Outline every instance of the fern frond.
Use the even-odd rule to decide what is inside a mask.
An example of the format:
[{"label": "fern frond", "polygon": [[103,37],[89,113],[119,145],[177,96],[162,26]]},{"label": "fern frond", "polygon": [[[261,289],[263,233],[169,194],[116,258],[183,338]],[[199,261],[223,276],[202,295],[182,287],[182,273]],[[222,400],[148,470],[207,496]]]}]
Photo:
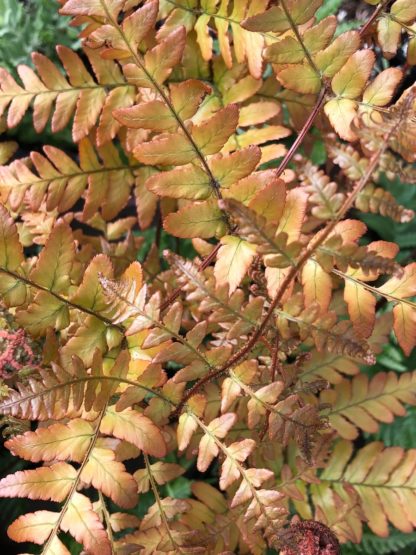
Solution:
[{"label": "fern frond", "polygon": [[94,71],[95,81],[79,56],[65,46],[58,46],[57,51],[68,78],[45,56],[39,53],[33,53],[33,60],[37,73],[27,66],[21,65],[18,70],[23,86],[19,85],[5,69],[0,69],[0,113],[8,108],[7,124],[10,128],[18,125],[29,108],[32,101],[34,101],[33,121],[36,132],[42,132],[52,114],[52,131],[57,132],[66,127],[72,115],[75,114],[72,132],[74,143],[86,137],[99,118],[98,131],[99,145],[112,140],[119,128],[118,124],[112,120],[112,109],[132,104],[134,96],[134,89],[126,83],[117,65],[112,60],[104,60],[92,50],[84,49]]},{"label": "fern frond", "polygon": [[45,421],[50,419],[59,420],[65,418],[76,418],[83,415],[93,420],[102,406],[106,403],[125,376],[128,370],[126,353],[123,352],[109,374],[104,373],[98,359],[96,357],[93,372],[89,373],[79,360],[74,359],[71,368],[64,369],[54,365],[52,369],[43,369],[39,371],[39,378],[35,377],[28,378],[27,383],[20,383],[17,390],[9,389],[9,394],[7,398],[0,401],[0,413],[24,419]]},{"label": "fern frond", "polygon": [[112,321],[115,323],[123,322],[134,316],[140,318],[139,322],[143,323],[144,329],[148,326],[152,325],[152,317],[146,318],[144,314],[144,310],[147,292],[147,286],[142,284],[142,271],[141,266],[138,262],[134,262],[127,269],[120,280],[116,281],[108,278],[102,274],[98,277],[104,292],[107,306],[107,310],[111,315]]},{"label": "fern frond", "polygon": [[388,145],[392,149],[409,163],[414,163],[416,158],[414,154],[416,150],[416,122],[414,114],[414,104],[416,93],[416,89],[410,86],[402,95],[397,102],[388,109],[380,113],[380,117],[371,122],[368,126],[361,122],[358,129],[358,133],[363,144],[372,151],[376,149],[378,144],[388,135]]},{"label": "fern frond", "polygon": [[[160,322],[160,302],[159,295],[155,294],[146,304],[145,299],[146,287],[136,292],[137,282],[127,280],[113,281],[102,277],[101,281],[110,303],[109,307],[113,320],[125,322],[131,317],[133,319],[128,321],[126,335],[131,336],[143,330],[151,328],[143,344],[144,348],[160,347],[153,359],[154,363],[174,362],[179,364],[182,368],[174,374],[173,381],[177,384],[201,377],[210,372],[215,370],[215,366],[224,363],[230,355],[232,350],[228,345],[223,348],[204,349],[203,341],[207,332],[207,326],[205,322],[200,322],[190,329],[185,336],[179,334],[183,313],[179,303],[175,302]],[[133,275],[132,270],[133,264],[128,270],[130,277]]]},{"label": "fern frond", "polygon": [[275,310],[278,316],[277,325],[283,338],[290,338],[294,332],[299,334],[300,338],[304,341],[311,338],[319,351],[324,351],[362,360],[367,364],[375,364],[375,358],[366,342],[356,337],[349,320],[337,321],[336,313],[330,312],[321,316],[319,305],[315,303],[303,309],[302,295],[298,294],[288,302],[284,304],[282,310]]},{"label": "fern frond", "polygon": [[380,165],[381,169],[385,172],[387,177],[392,181],[398,177],[396,176],[400,176],[401,181],[405,183],[416,184],[416,171],[413,164],[406,163],[404,160],[395,156],[392,153],[386,152],[384,156],[382,157]]},{"label": "fern frond", "polygon": [[[72,123],[73,155],[51,145],[0,168],[0,364],[4,362],[0,386],[0,424],[6,426],[6,449],[25,461],[0,480],[0,497],[34,499],[60,505],[18,517],[7,529],[11,540],[41,544],[41,552],[68,555],[70,550],[99,555],[127,554],[264,553],[271,549],[289,554],[339,553],[339,542],[360,542],[365,521],[375,533],[386,537],[391,524],[408,533],[415,527],[416,451],[367,442],[366,433],[384,433],[384,425],[416,406],[414,374],[360,373],[360,365],[373,365],[381,352],[380,363],[402,368],[385,349],[393,329],[404,354],[409,356],[416,342],[416,264],[399,265],[408,255],[394,243],[370,240],[372,230],[347,214],[354,207],[405,223],[415,216],[410,206],[400,206],[383,185],[383,175],[415,176],[415,86],[404,91],[416,53],[415,12],[412,0],[377,2],[362,28],[341,32],[336,15],[321,18],[340,1],[294,0],[59,0],[60,9],[80,31],[82,53],[57,47],[63,70],[39,53],[33,56],[34,69],[20,65],[16,77],[0,69],[0,133],[31,118],[39,133],[51,121],[53,133]],[[403,46],[408,62],[403,68],[385,62],[400,42],[403,27],[410,39]],[[16,146],[6,142],[0,149],[0,164]],[[204,483],[190,480],[196,471],[204,476]],[[338,136],[328,134],[326,117]],[[353,443],[361,433],[363,445]]]},{"label": "fern frond", "polygon": [[139,164],[123,164],[116,148],[110,141],[98,150],[99,158],[90,139],[84,138],[79,143],[79,165],[61,150],[51,146],[44,146],[44,155],[36,152],[30,153],[34,171],[24,161],[16,160],[9,165],[0,168],[0,193],[3,200],[16,212],[24,211],[26,205],[35,212],[45,201],[48,212],[57,209],[58,213],[69,211],[81,197],[86,198],[82,217],[84,221],[89,221],[100,209],[103,218],[108,221],[115,217],[127,203],[131,188],[135,181],[134,170],[138,169]]},{"label": "fern frond", "polygon": [[358,195],[355,204],[358,209],[364,212],[369,212],[388,217],[395,221],[402,223],[410,222],[414,217],[414,211],[399,204],[397,202],[392,194],[379,187],[376,187],[372,184],[368,184]]},{"label": "fern frond", "polygon": [[304,380],[308,382],[318,378],[322,378],[333,384],[337,384],[340,383],[345,375],[349,376],[353,376],[359,373],[359,367],[354,361],[340,355],[332,353],[319,352],[315,350],[311,354],[310,358],[305,362],[301,376]]},{"label": "fern frond", "polygon": [[236,507],[249,502],[248,506],[244,511],[244,521],[252,523],[255,529],[262,529],[272,545],[277,543],[277,539],[284,523],[287,511],[282,505],[283,494],[275,490],[270,489],[259,489],[272,475],[269,470],[260,468],[246,468],[241,464],[248,456],[254,446],[246,442],[238,442],[227,446],[220,440],[224,437],[235,422],[235,414],[227,413],[212,421],[207,425],[195,414],[190,415],[196,425],[203,429],[204,435],[199,446],[198,467],[205,468],[221,452],[226,458],[222,468],[222,485],[224,489],[241,477],[242,480],[233,498],[231,506]]},{"label": "fern frond", "polygon": [[[301,25],[312,19],[321,2],[308,3],[302,1],[296,5],[285,2],[278,6],[274,6],[262,13],[247,18],[242,24],[245,29],[254,32],[273,32],[279,35],[288,30],[292,31],[293,35],[285,38],[268,47],[265,53],[266,60],[273,63],[278,79],[288,88],[304,94],[319,92],[321,81],[319,73],[320,67],[316,57],[318,44],[322,51],[328,46],[335,31],[335,21],[331,17],[326,23],[326,32],[322,32],[325,25],[319,23],[304,32]],[[295,85],[293,78],[296,73],[300,80],[305,79],[308,83]],[[286,65],[292,65],[292,78],[289,77],[289,72],[284,70]],[[315,40],[319,35],[319,41]]]},{"label": "fern frond", "polygon": [[[258,80],[261,76],[263,64],[262,51],[267,34],[261,33],[248,33],[240,24],[245,18],[263,10],[268,3],[262,1],[254,5],[246,0],[233,5],[229,0],[223,0],[219,2],[203,2],[200,7],[195,0],[184,5],[177,3],[173,4],[167,0],[163,0],[162,4],[164,14],[168,15],[165,25],[166,31],[179,24],[184,24],[188,30],[195,28],[197,35],[197,40],[203,59],[208,61],[212,59],[215,51],[212,36],[213,32],[217,34],[220,52],[226,66],[231,69],[236,63],[240,64],[246,62],[253,78]],[[233,35],[235,41],[230,41],[230,30]]]},{"label": "fern frond", "polygon": [[416,305],[408,299],[415,294],[416,288],[416,263],[411,263],[406,266],[400,276],[393,277],[383,285],[377,289],[377,292],[395,303],[393,310],[394,322],[393,328],[399,342],[405,353],[409,354],[416,344]]},{"label": "fern frond", "polygon": [[[156,502],[149,509],[136,532],[125,536],[125,540],[132,546],[140,546],[146,549],[146,553],[158,552],[173,552],[183,554],[202,553],[213,546],[216,540],[215,535],[209,530],[204,530],[203,525],[193,529],[188,523],[187,519],[192,520],[192,500],[176,499],[169,497],[162,498],[158,496]],[[178,527],[177,523],[178,517],[186,525]],[[202,522],[197,516],[196,522]],[[153,491],[157,491],[156,486]]]},{"label": "fern frond", "polygon": [[165,252],[165,256],[169,261],[179,285],[186,295],[187,300],[199,302],[199,309],[202,314],[212,314],[210,321],[217,323],[227,331],[227,338],[231,340],[249,333],[256,325],[256,321],[263,312],[264,299],[260,296],[251,299],[247,302],[241,290],[237,290],[229,297],[225,288],[216,288],[214,276],[207,270],[201,273],[195,264],[172,253]]},{"label": "fern frond", "polygon": [[387,538],[381,538],[367,531],[364,531],[360,545],[355,545],[350,543],[344,544],[345,555],[388,555],[399,552],[401,550],[408,548],[414,549],[416,545],[416,532],[410,533],[404,533],[397,530],[393,529]]},{"label": "fern frond", "polygon": [[403,270],[399,264],[393,260],[395,251],[392,256],[387,248],[383,248],[383,244],[377,244],[365,246],[359,246],[357,240],[352,241],[347,238],[343,239],[342,231],[340,234],[334,234],[321,246],[317,249],[318,253],[316,257],[319,262],[324,269],[332,269],[330,265],[332,258],[333,264],[336,264],[341,271],[346,272],[349,268],[360,269],[364,276],[372,276],[382,274],[390,274],[400,276],[403,274]]},{"label": "fern frond", "polygon": [[232,216],[238,228],[239,235],[247,241],[256,245],[258,253],[263,255],[266,267],[285,268],[294,265],[296,257],[298,256],[302,247],[301,243],[297,241],[290,241],[288,233],[284,232],[278,233],[277,225],[272,223],[268,225],[265,218],[235,200],[228,199],[220,201],[220,205]]},{"label": "fern frond", "polygon": [[[370,443],[358,451],[351,461],[352,449],[352,444],[344,440],[337,444],[328,463],[327,467],[320,476],[322,486],[311,486],[313,496],[323,494],[326,488],[332,488],[337,493],[342,496],[343,485],[348,485],[358,497],[364,516],[371,530],[379,536],[387,537],[389,533],[388,522],[403,532],[412,532],[414,528],[414,522],[407,510],[413,506],[416,486],[413,473],[415,457],[415,450],[406,451],[398,447],[383,448],[382,444],[378,442]],[[318,504],[319,500],[315,498]]]},{"label": "fern frond", "polygon": [[305,162],[299,157],[297,161],[300,166],[300,178],[302,186],[308,194],[308,203],[312,205],[312,215],[319,219],[325,220],[330,219],[334,219],[345,198],[345,194],[338,191],[338,185],[333,181],[321,170],[310,162]]},{"label": "fern frond", "polygon": [[331,408],[328,413],[328,418],[330,423],[341,437],[352,440],[357,437],[360,429],[369,433],[376,433],[379,428],[379,422],[390,423],[394,420],[395,416],[403,416],[406,412],[403,403],[414,405],[416,401],[416,374],[406,373],[398,376],[395,372],[379,373],[370,380],[365,374],[361,374],[350,380],[344,380],[335,386],[333,390],[322,392],[321,397],[322,402],[331,404]]},{"label": "fern frond", "polygon": [[65,513],[46,511],[39,511],[21,516],[9,526],[8,531],[11,538],[17,542],[31,542],[42,544],[46,542],[45,549],[56,549],[58,553],[69,553],[62,542],[57,537],[58,529],[68,532],[92,554],[97,555],[101,554],[110,555],[111,551],[110,542],[102,524],[89,499],[80,493],[74,492],[70,497],[66,506]]},{"label": "fern frond", "polygon": [[343,144],[336,141],[334,135],[329,135],[327,138],[327,147],[329,156],[333,159],[334,163],[338,165],[349,179],[356,181],[360,179],[365,173],[368,163],[368,159],[364,157],[360,156],[359,152],[352,146],[348,144]]}]

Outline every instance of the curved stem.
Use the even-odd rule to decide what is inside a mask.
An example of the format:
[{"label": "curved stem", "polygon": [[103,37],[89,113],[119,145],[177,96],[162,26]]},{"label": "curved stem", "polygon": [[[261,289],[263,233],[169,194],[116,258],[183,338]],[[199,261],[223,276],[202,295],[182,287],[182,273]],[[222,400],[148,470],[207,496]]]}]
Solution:
[{"label": "curved stem", "polygon": [[176,542],[172,535],[166,515],[164,510],[162,501],[160,497],[156,482],[152,473],[150,461],[148,455],[143,451],[143,455],[152,490],[156,500],[158,507],[161,519],[167,534],[174,549],[175,549],[175,553],[184,553],[180,546]]},{"label": "curved stem", "polygon": [[319,233],[314,238],[299,259],[295,266],[291,266],[277,293],[270,305],[261,323],[243,348],[235,354],[220,368],[202,378],[197,382],[187,391],[172,416],[176,416],[181,412],[187,401],[197,393],[208,382],[219,377],[247,356],[256,344],[259,339],[263,334],[275,310],[279,304],[285,293],[287,288],[296,277],[305,263],[315,252],[322,243],[327,239],[334,229],[337,224],[353,204],[358,195],[368,182],[377,166],[381,157],[385,151],[387,147],[388,140],[392,132],[391,130],[386,137],[381,147],[372,157],[366,171],[351,193],[345,200],[336,218],[327,224],[327,226]]},{"label": "curved stem", "polygon": [[100,413],[97,423],[96,428],[82,462],[78,470],[78,472],[70,491],[62,508],[56,523],[49,536],[42,550],[42,555],[46,555],[48,553],[51,543],[58,533],[64,517],[71,501],[72,496],[75,493],[80,482],[82,472],[84,469],[95,446],[98,439],[101,423],[107,409],[107,403]]},{"label": "curved stem", "polygon": [[326,91],[325,85],[321,90],[312,111],[291,147],[283,159],[276,171],[278,177],[281,175],[297,151],[311,127],[324,103]]},{"label": "curved stem", "polygon": [[307,48],[303,41],[302,37],[299,32],[298,28],[292,17],[289,9],[286,4],[286,0],[280,0],[280,4],[290,25],[291,29],[295,35],[297,40],[301,47],[310,66],[321,79],[321,73],[314,62]]},{"label": "curved stem", "polygon": [[375,9],[370,17],[363,26],[359,29],[359,33],[361,37],[364,37],[371,26],[383,9],[386,2],[382,1]]}]

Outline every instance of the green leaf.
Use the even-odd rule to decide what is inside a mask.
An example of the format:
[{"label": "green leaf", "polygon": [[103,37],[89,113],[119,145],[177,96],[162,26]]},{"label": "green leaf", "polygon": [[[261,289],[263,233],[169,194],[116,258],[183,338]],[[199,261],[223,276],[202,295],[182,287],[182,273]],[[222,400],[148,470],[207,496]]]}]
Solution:
[{"label": "green leaf", "polygon": [[318,10],[315,15],[317,21],[320,21],[326,17],[337,13],[338,10],[343,3],[343,0],[324,0],[323,4]]}]

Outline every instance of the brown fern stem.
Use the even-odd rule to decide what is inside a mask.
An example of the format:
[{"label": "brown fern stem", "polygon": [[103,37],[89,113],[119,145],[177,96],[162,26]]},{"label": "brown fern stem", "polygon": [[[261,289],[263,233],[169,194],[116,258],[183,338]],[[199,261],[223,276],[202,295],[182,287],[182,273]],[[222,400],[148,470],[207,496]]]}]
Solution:
[{"label": "brown fern stem", "polygon": [[[271,384],[275,381],[276,377],[279,367],[279,357],[278,359],[280,337],[277,333],[275,343],[273,347],[272,353],[271,370]],[[265,423],[263,428],[259,435],[260,440],[263,440],[268,430],[269,422],[270,411],[267,409],[265,417]]]},{"label": "brown fern stem", "polygon": [[361,37],[364,37],[371,26],[375,20],[381,12],[385,6],[386,2],[382,1],[375,9],[370,17],[363,26],[359,29],[359,33]]},{"label": "brown fern stem", "polygon": [[321,78],[321,74],[312,57],[303,40],[302,36],[299,31],[297,25],[294,21],[285,0],[280,0],[280,5],[283,10],[293,32],[297,40],[305,55],[307,61],[310,66],[317,75]]},{"label": "brown fern stem", "polygon": [[323,105],[327,88],[325,85],[320,92],[317,100],[311,113],[303,126],[296,139],[289,150],[284,157],[276,171],[278,177],[282,174],[302,143],[306,135],[310,129],[317,116]]},{"label": "brown fern stem", "polygon": [[372,157],[365,173],[354,189],[345,200],[336,218],[327,224],[327,226],[311,242],[295,265],[291,267],[286,277],[283,281],[275,297],[271,303],[261,323],[244,347],[230,358],[221,368],[209,373],[193,385],[185,394],[172,415],[172,418],[178,416],[189,399],[195,395],[202,388],[209,382],[221,376],[229,369],[241,361],[250,352],[264,332],[274,312],[284,295],[287,288],[295,278],[303,266],[314,253],[321,244],[326,240],[340,220],[351,207],[360,191],[365,187],[371,177],[387,147],[388,140],[392,131],[386,136],[382,146]]}]

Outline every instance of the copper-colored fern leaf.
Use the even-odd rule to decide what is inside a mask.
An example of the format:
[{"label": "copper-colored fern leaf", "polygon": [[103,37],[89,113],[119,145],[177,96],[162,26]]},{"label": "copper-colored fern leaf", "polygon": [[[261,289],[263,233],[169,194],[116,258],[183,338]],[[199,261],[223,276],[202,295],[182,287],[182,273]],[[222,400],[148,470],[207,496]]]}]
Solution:
[{"label": "copper-colored fern leaf", "polygon": [[394,372],[387,373],[379,373],[370,380],[365,375],[361,374],[355,377],[350,381],[344,380],[335,386],[334,390],[322,392],[321,397],[322,401],[331,405],[328,415],[329,422],[341,437],[351,440],[357,438],[359,429],[372,433],[378,431],[379,422],[389,423],[393,421],[396,416],[402,416],[407,412],[402,403],[414,405],[416,401],[415,375],[411,373],[406,373],[398,377]]},{"label": "copper-colored fern leaf", "polygon": [[[415,90],[412,66],[416,65],[415,11],[414,0],[368,1],[368,19],[358,28],[339,33],[337,14],[322,17],[330,5],[322,0],[200,0],[59,0],[60,10],[81,33],[79,53],[58,45],[58,65],[37,52],[16,74],[0,69],[0,278],[0,412],[6,450],[23,461],[19,471],[0,477],[0,497],[33,499],[36,508],[7,525],[10,540],[37,544],[42,552],[69,555],[69,549],[97,555],[125,554],[264,553],[271,549],[289,555],[338,555],[344,542],[361,543],[365,523],[377,536],[386,537],[393,526],[406,534],[415,528],[415,450],[385,446],[368,438],[416,403],[414,373],[381,372],[378,365],[403,352],[406,365],[416,344],[416,265],[408,256],[410,235],[398,245],[383,239],[395,230],[364,224],[368,212],[395,222],[398,230],[414,218],[414,209],[385,180],[415,183]],[[56,147],[40,144],[37,152],[27,150],[25,121],[41,134],[49,123],[54,134],[71,125],[73,149],[55,135]],[[10,128],[16,128],[22,148],[9,138]]]},{"label": "copper-colored fern leaf", "polygon": [[355,454],[352,458],[352,444],[344,440],[339,442],[335,448],[327,467],[321,475],[321,485],[312,486],[312,498],[323,493],[327,488],[331,488],[336,494],[342,495],[343,484],[348,485],[357,496],[365,518],[370,529],[382,537],[388,535],[388,522],[392,523],[396,527],[404,532],[409,532],[413,530],[414,524],[407,512],[407,508],[412,505],[415,493],[415,487],[412,469],[414,465],[414,450],[405,451],[399,447],[384,448],[380,442],[370,443]]},{"label": "copper-colored fern leaf", "polygon": [[18,125],[33,101],[34,105],[33,121],[36,132],[42,132],[52,114],[52,130],[57,133],[68,124],[72,115],[75,114],[72,131],[73,139],[77,142],[88,135],[93,126],[98,122],[98,133],[100,145],[114,138],[119,126],[112,122],[112,109],[131,104],[134,97],[134,91],[125,81],[118,67],[110,60],[105,61],[93,51],[88,49],[85,51],[90,61],[96,80],[92,77],[79,56],[64,46],[57,46],[57,52],[68,76],[68,80],[48,58],[39,53],[32,54],[36,72],[27,66],[21,65],[18,70],[23,86],[19,85],[4,68],[0,73],[0,102],[1,112],[8,108],[7,124],[10,128]]},{"label": "copper-colored fern leaf", "polygon": [[118,387],[121,380],[125,377],[127,369],[126,360],[126,353],[121,353],[118,364],[114,365],[111,374],[105,379],[98,357],[94,362],[94,366],[91,373],[86,370],[78,359],[74,358],[72,367],[67,369],[60,368],[56,365],[51,369],[40,370],[39,377],[29,377],[26,383],[20,383],[17,390],[9,389],[7,397],[0,402],[0,414],[26,419],[42,420],[70,418],[75,418],[82,415],[94,420],[98,412],[106,403],[112,394]]},{"label": "copper-colored fern leaf", "polygon": [[414,217],[414,211],[399,204],[397,202],[391,193],[383,189],[370,184],[358,195],[356,202],[356,207],[363,212],[369,212],[379,214],[390,218],[395,221],[402,223],[410,222]]},{"label": "copper-colored fern leaf", "polygon": [[338,354],[365,361],[368,364],[375,364],[375,358],[366,342],[355,336],[351,324],[348,320],[340,321],[336,324],[336,314],[329,312],[321,317],[319,304],[315,303],[303,309],[303,303],[302,296],[298,294],[285,304],[281,311],[277,311],[278,315],[277,325],[279,330],[283,337],[289,337],[294,333],[298,333],[301,339],[304,340],[311,338],[319,351],[327,351]]},{"label": "copper-colored fern leaf", "polygon": [[415,102],[416,91],[414,87],[410,87],[402,95],[397,102],[388,109],[380,113],[380,117],[376,118],[367,126],[361,122],[358,128],[358,133],[362,142],[372,150],[383,138],[388,135],[388,143],[391,148],[409,163],[415,163],[416,137]]},{"label": "copper-colored fern leaf", "polygon": [[345,198],[345,194],[338,191],[338,185],[327,176],[324,172],[310,162],[305,162],[299,157],[298,162],[301,168],[300,173],[301,184],[309,195],[308,201],[312,206],[312,215],[322,220],[334,219]]},{"label": "copper-colored fern leaf", "polygon": [[[138,168],[137,164],[123,164],[114,145],[109,142],[99,150],[100,161],[90,140],[86,138],[80,141],[79,146],[80,166],[62,151],[52,146],[44,146],[44,155],[37,152],[30,153],[34,171],[23,161],[17,160],[6,166],[0,168],[0,194],[14,211],[21,211],[26,204],[35,212],[44,202],[48,211],[56,209],[61,213],[68,211],[82,197],[86,198],[82,217],[86,221],[90,220],[100,208],[104,219],[109,220],[115,217],[128,202],[131,188],[135,180],[134,170]],[[122,187],[118,186],[116,195],[114,185],[123,183]],[[100,197],[105,190],[105,195]]]}]

